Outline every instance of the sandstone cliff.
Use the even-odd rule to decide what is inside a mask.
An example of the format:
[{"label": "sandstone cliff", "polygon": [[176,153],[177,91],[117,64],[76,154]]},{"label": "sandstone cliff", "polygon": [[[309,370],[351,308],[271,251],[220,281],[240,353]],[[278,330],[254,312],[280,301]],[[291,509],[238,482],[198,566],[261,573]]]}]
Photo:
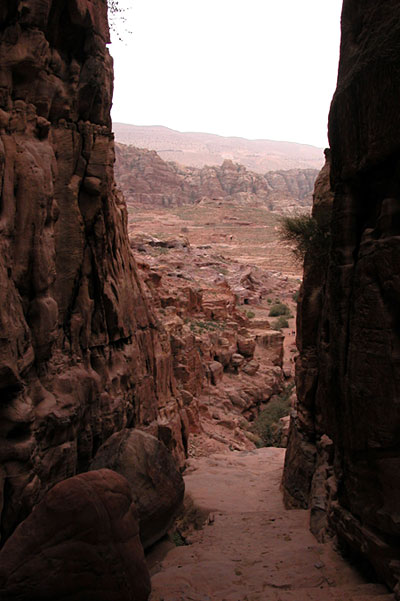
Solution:
[{"label": "sandstone cliff", "polygon": [[171,449],[179,460],[184,458],[186,439],[185,413],[175,399],[169,339],[150,311],[127,240],[125,203],[113,185],[114,148],[109,115],[112,92],[112,62],[105,45],[108,41],[106,0],[18,0],[0,5],[0,281],[1,293],[0,320],[0,488],[1,540],[5,540],[52,485],[86,469],[99,446],[115,431],[134,426],[169,429]]},{"label": "sandstone cliff", "polygon": [[176,206],[197,203],[204,199],[222,200],[268,207],[271,211],[286,212],[311,207],[312,191],[318,171],[314,169],[294,169],[268,172],[262,175],[247,169],[242,165],[226,160],[219,166],[190,167],[171,162],[164,161],[155,151],[117,144],[115,172],[116,179],[128,203],[152,206]]},{"label": "sandstone cliff", "polygon": [[[311,504],[313,528],[322,538],[326,525],[356,552],[369,561],[381,577],[400,595],[400,526],[398,512],[400,497],[399,473],[400,457],[399,361],[400,345],[398,329],[399,269],[399,155],[400,121],[398,109],[398,92],[400,85],[400,5],[396,2],[377,3],[368,0],[361,5],[353,0],[346,0],[343,7],[341,53],[338,82],[329,117],[329,132],[332,154],[331,184],[334,195],[331,220],[332,246],[328,265],[324,268],[314,265],[310,256],[306,260],[303,292],[299,315],[299,347],[301,355],[297,368],[298,402],[297,419],[292,423],[284,483],[289,501],[302,505]],[[322,195],[329,200],[330,192],[326,184]]]}]

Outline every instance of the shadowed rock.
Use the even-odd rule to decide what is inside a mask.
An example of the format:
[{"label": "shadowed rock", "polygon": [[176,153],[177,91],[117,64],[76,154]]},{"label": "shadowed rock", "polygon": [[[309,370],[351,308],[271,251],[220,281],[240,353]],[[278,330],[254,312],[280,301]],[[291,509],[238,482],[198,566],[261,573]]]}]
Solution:
[{"label": "shadowed rock", "polygon": [[[400,114],[398,108],[400,81],[400,4],[393,1],[384,2],[346,0],[343,5],[341,53],[337,88],[332,102],[329,120],[329,135],[332,156],[331,183],[334,196],[330,226],[332,244],[328,263],[324,266],[312,265],[312,256],[306,257],[304,281],[298,323],[300,357],[297,366],[298,412],[291,429],[284,481],[286,491],[300,502],[312,498],[313,526],[321,538],[322,518],[327,514],[326,524],[357,554],[361,554],[400,597],[400,518],[399,440],[400,422],[400,338],[399,334],[400,262],[400,190],[399,167]],[[310,455],[305,466],[295,462],[305,445],[312,445],[317,456]],[[333,197],[326,185],[315,189],[328,199]],[[323,444],[325,434],[333,443]]]},{"label": "shadowed rock", "polygon": [[153,436],[139,430],[124,430],[113,435],[99,449],[91,465],[91,469],[109,468],[123,475],[129,482],[135,504],[138,510],[140,521],[140,536],[144,547],[147,548],[165,535],[182,503],[184,494],[184,483],[182,477],[165,445]]},{"label": "shadowed rock", "polygon": [[15,0],[0,3],[0,299],[0,462],[6,474],[0,481],[0,535],[2,544],[53,484],[86,470],[98,447],[113,433],[127,426],[164,420],[172,428],[175,458],[184,462],[185,411],[177,406],[169,341],[147,301],[128,242],[126,203],[116,190],[113,177],[114,147],[110,116],[113,79],[112,60],[108,52],[107,2],[103,0]]},{"label": "shadowed rock", "polygon": [[150,580],[139,535],[138,518],[128,482],[121,476],[110,470],[100,470],[82,474],[63,481],[52,488],[25,521],[21,523],[0,552],[0,596],[3,601],[123,601],[146,601],[150,592]]}]

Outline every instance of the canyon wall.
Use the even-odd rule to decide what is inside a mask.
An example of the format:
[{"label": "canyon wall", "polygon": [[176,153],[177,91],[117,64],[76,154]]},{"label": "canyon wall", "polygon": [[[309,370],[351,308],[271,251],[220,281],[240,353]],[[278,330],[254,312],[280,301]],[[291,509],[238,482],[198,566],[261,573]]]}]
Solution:
[{"label": "canyon wall", "polygon": [[297,366],[298,405],[296,417],[292,422],[283,484],[288,505],[311,506],[311,528],[322,539],[327,529],[370,563],[382,579],[400,596],[400,521],[398,508],[400,503],[400,441],[400,338],[399,334],[400,256],[400,117],[398,109],[398,95],[400,87],[400,5],[392,0],[382,3],[345,0],[343,5],[341,53],[337,89],[332,102],[329,120],[329,137],[332,151],[331,184],[334,196],[332,203],[326,173],[316,190],[315,211],[323,198],[327,207],[332,204],[330,256],[325,266],[317,265],[312,256],[306,256],[304,282],[298,316],[300,357]]},{"label": "canyon wall", "polygon": [[184,459],[187,429],[184,409],[176,399],[169,339],[149,308],[128,243],[126,206],[113,181],[114,143],[110,128],[110,110],[113,80],[112,61],[108,53],[107,0],[5,0],[0,5],[0,279],[0,506],[2,543],[55,483],[86,470],[97,449],[113,432],[137,425],[156,435],[159,428],[170,430],[170,447],[178,461]]},{"label": "canyon wall", "polygon": [[251,171],[242,165],[226,159],[220,166],[205,166],[201,168],[186,166],[173,162],[165,161],[154,151],[116,143],[116,157],[115,174],[117,183],[123,192],[128,204],[135,204],[153,206],[177,206],[197,203],[204,199],[231,201],[242,204],[248,204],[268,207],[271,211],[286,212],[307,209],[311,206],[313,186],[319,171],[315,169],[297,169],[272,171],[262,174]]}]

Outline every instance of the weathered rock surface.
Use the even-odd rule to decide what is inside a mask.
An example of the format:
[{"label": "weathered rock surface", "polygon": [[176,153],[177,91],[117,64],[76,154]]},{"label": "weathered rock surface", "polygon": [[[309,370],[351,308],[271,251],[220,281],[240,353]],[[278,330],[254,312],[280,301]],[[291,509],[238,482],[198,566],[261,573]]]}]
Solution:
[{"label": "weathered rock surface", "polygon": [[219,166],[205,166],[200,169],[165,161],[154,151],[117,144],[115,172],[117,182],[123,192],[128,204],[169,207],[197,203],[209,199],[216,201],[233,201],[237,203],[266,206],[272,211],[283,212],[298,209],[308,209],[311,205],[313,187],[318,171],[314,169],[295,169],[284,171],[273,171],[261,174],[247,170],[243,165],[226,160]]},{"label": "weathered rock surface", "polygon": [[[188,455],[192,457],[219,451],[252,449],[259,440],[251,433],[251,423],[268,401],[284,390],[286,383],[282,364],[285,344],[286,374],[288,365],[293,365],[294,338],[284,336],[281,332],[271,331],[268,316],[271,298],[280,298],[294,310],[293,294],[298,290],[298,281],[282,274],[239,263],[218,255],[209,247],[176,244],[171,244],[168,252],[158,253],[152,236],[145,234],[134,236],[132,227],[131,244],[157,316],[170,337],[173,354],[173,368],[177,390],[185,410],[189,434]],[[142,223],[135,229],[144,228]]]},{"label": "weathered rock surface", "polygon": [[186,441],[185,410],[176,404],[169,340],[148,306],[128,242],[125,203],[114,187],[113,176],[114,149],[109,116],[112,90],[112,62],[108,52],[107,2],[100,0],[21,0],[0,3],[0,287],[1,291],[0,320],[0,459],[1,539],[5,540],[52,485],[87,468],[98,447],[114,432],[127,427],[167,421],[175,442],[174,455],[183,462]]},{"label": "weathered rock surface", "polygon": [[[300,358],[297,375],[299,401],[297,423],[292,423],[291,440],[299,434],[316,449],[317,464],[313,484],[309,477],[300,490],[304,498],[317,491],[318,506],[328,513],[328,524],[357,553],[363,555],[400,598],[400,533],[399,430],[400,426],[398,302],[400,293],[399,263],[400,205],[399,159],[400,119],[397,108],[400,83],[400,6],[395,2],[382,3],[347,1],[343,5],[341,54],[338,83],[329,118],[329,132],[332,154],[331,182],[334,195],[332,218],[332,247],[327,268],[319,272],[306,264],[302,304],[298,326]],[[298,498],[294,485],[300,472],[292,467],[291,459],[300,448],[289,441],[289,446],[284,483],[291,496]],[[319,442],[324,433],[333,441],[332,460]],[[325,501],[321,497],[321,474],[325,471]],[[320,459],[323,453],[327,456],[324,469]],[[312,476],[313,471],[310,461],[307,469]]]},{"label": "weathered rock surface", "polygon": [[149,434],[136,429],[130,430],[125,429],[113,435],[99,448],[91,465],[91,469],[96,470],[108,468],[124,476],[128,481],[131,489],[133,500],[138,511],[140,523],[140,537],[144,548],[149,547],[166,534],[180,508],[184,494],[184,484],[183,479],[171,455],[163,443],[153,436]]},{"label": "weathered rock surface", "polygon": [[0,553],[0,594],[2,601],[30,601],[34,600],[47,601],[67,600],[80,601],[146,601],[150,592],[150,580],[139,535],[138,515],[133,502],[129,485],[125,478],[110,470],[99,470],[69,478],[53,487],[8,540]]}]

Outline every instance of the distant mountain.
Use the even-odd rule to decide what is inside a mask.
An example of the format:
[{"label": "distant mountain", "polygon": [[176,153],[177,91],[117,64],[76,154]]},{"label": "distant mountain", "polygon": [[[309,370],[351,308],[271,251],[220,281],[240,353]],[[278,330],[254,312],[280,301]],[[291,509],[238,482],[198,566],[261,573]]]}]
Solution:
[{"label": "distant mountain", "polygon": [[117,123],[113,123],[113,128],[117,142],[157,151],[161,158],[168,161],[173,161],[186,166],[202,167],[206,165],[221,165],[227,159],[239,163],[249,169],[258,173],[276,170],[301,169],[320,169],[324,162],[323,150],[313,146],[289,142],[284,142],[265,140],[249,140],[237,137],[224,137],[213,134],[201,133],[183,133],[161,126],[139,126]]},{"label": "distant mountain", "polygon": [[175,206],[194,204],[204,201],[231,201],[241,205],[264,206],[273,211],[281,213],[291,212],[297,209],[311,207],[312,195],[315,180],[318,174],[317,169],[298,169],[271,171],[263,175],[251,171],[242,165],[225,160],[221,166],[207,166],[200,168],[180,165],[176,163],[164,161],[156,152],[116,143],[115,177],[118,185],[123,192],[128,205],[147,205],[148,207]]}]

